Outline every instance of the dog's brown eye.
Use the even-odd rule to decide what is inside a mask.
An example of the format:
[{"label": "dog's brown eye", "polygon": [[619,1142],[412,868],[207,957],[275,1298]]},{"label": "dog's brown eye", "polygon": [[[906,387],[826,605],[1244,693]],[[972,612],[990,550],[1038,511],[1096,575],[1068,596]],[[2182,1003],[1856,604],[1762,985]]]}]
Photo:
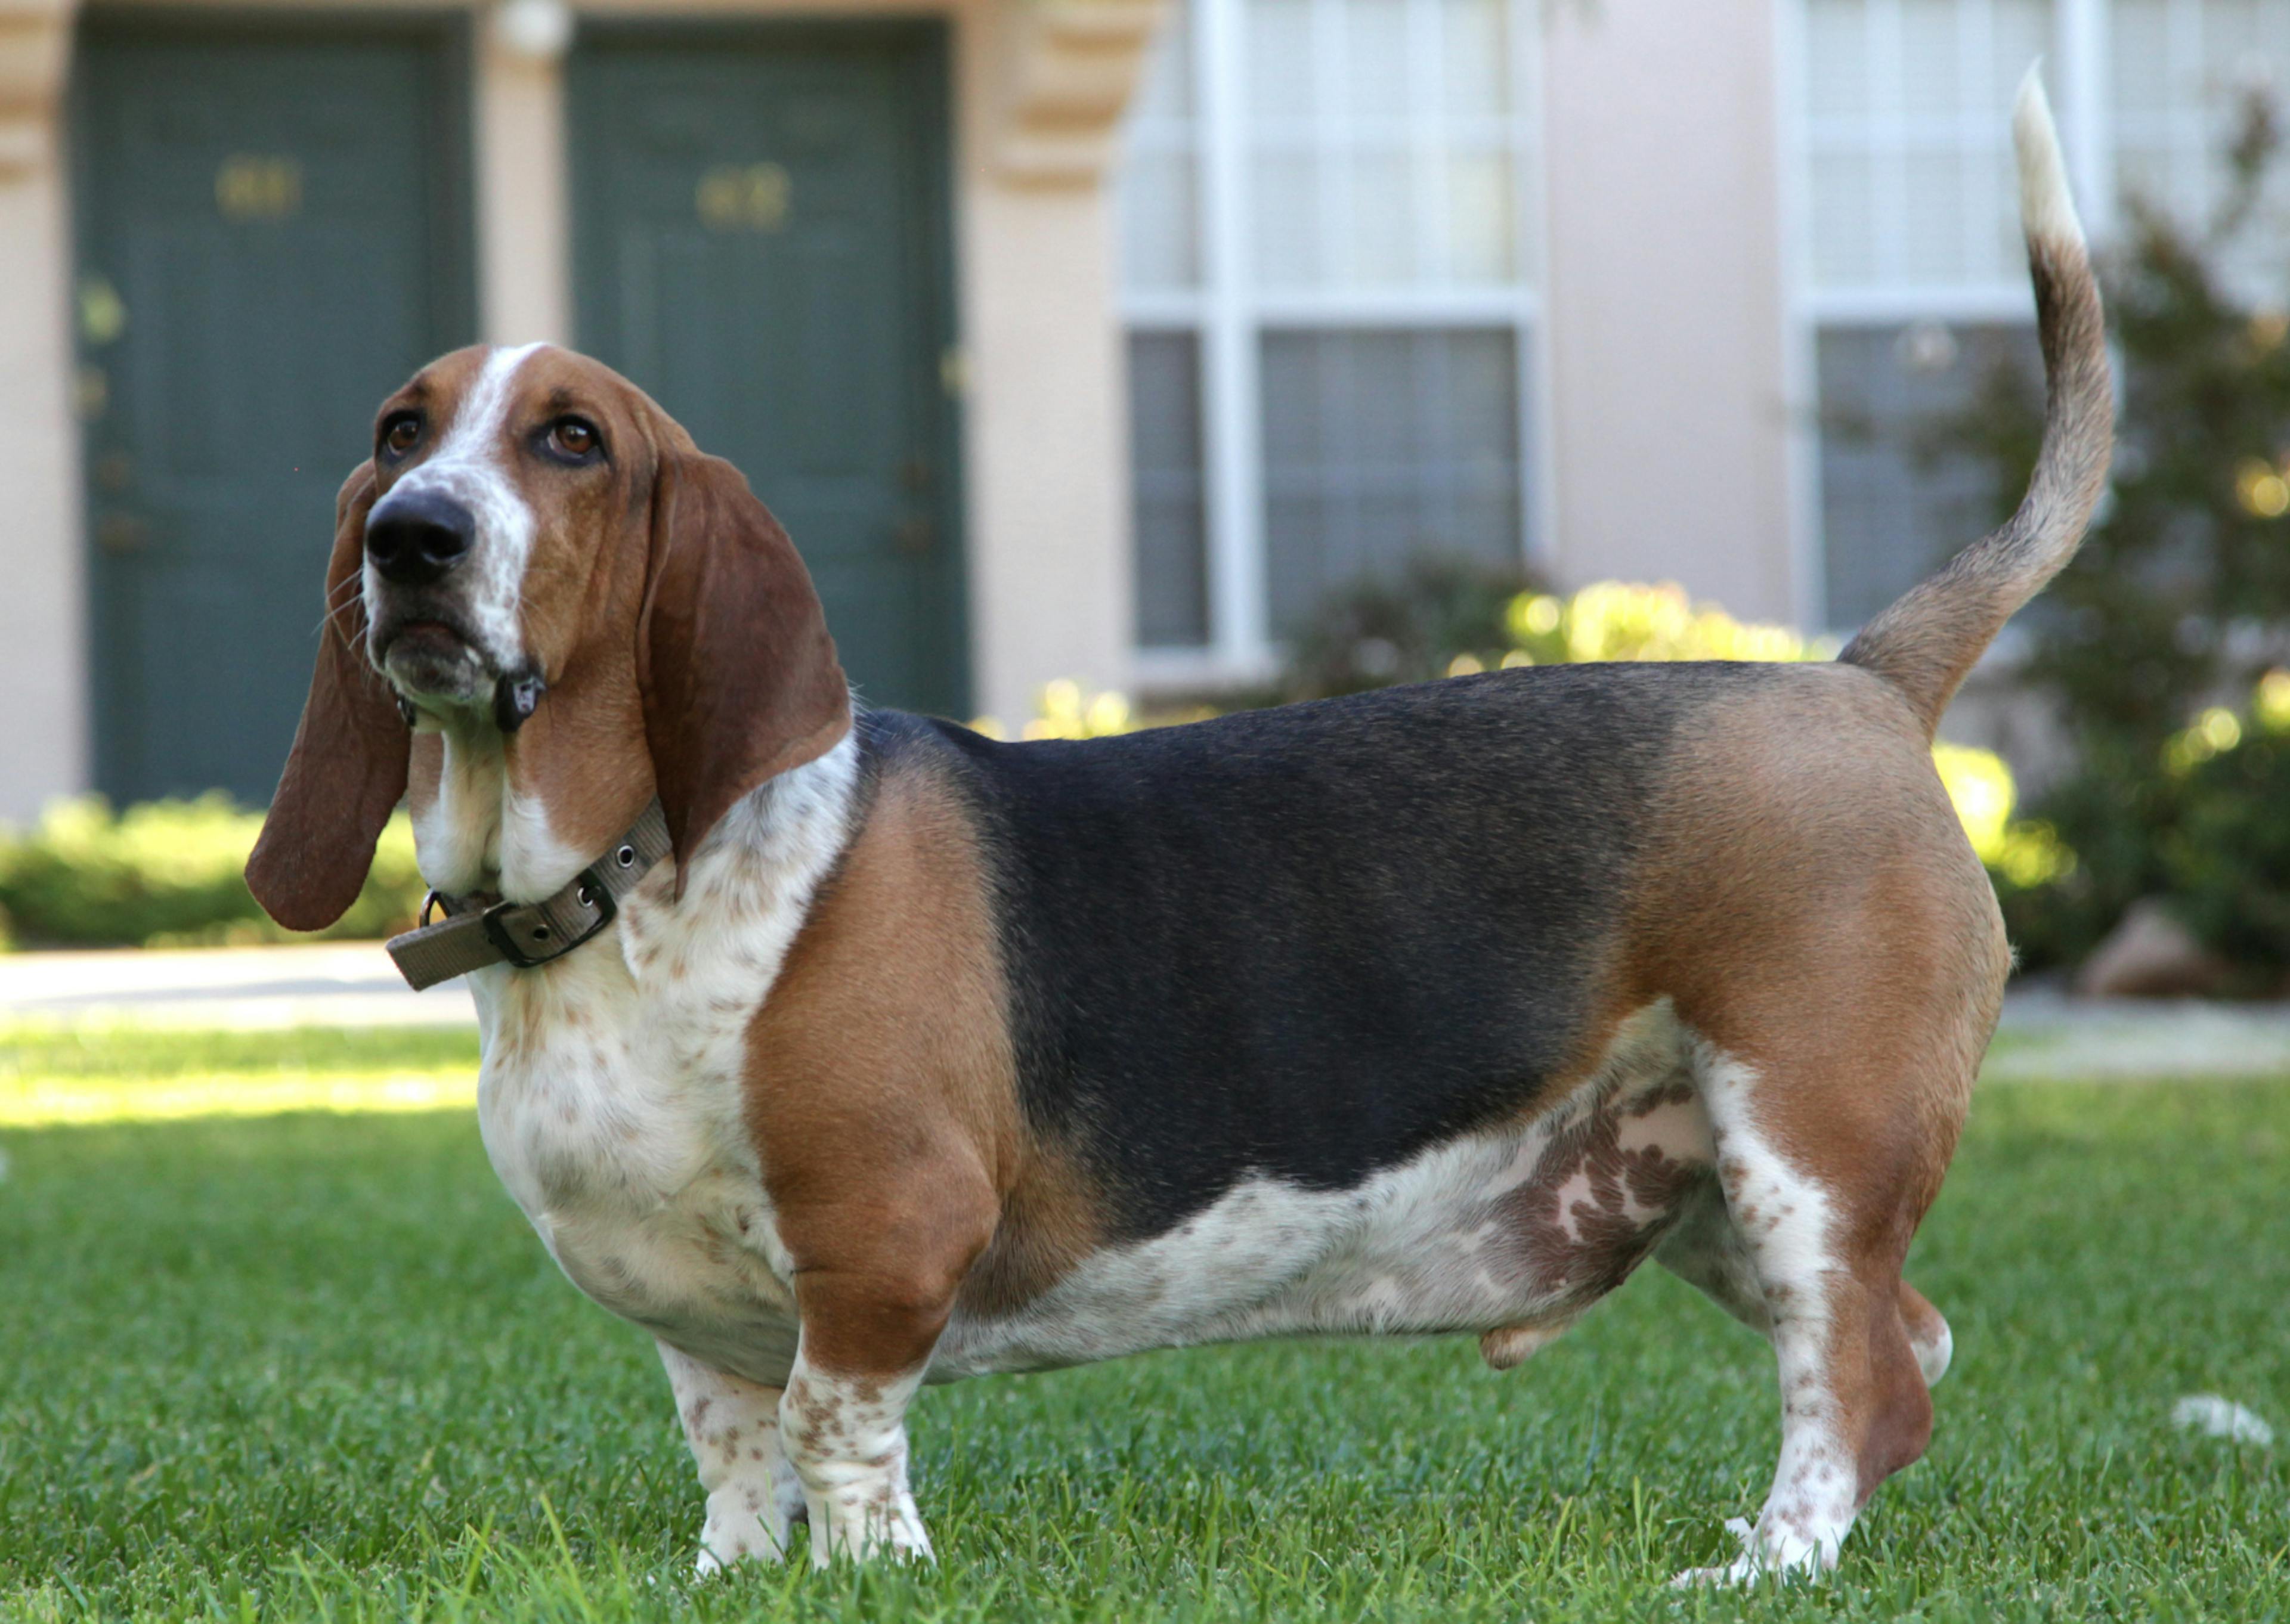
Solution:
[{"label": "dog's brown eye", "polygon": [[402,455],[411,451],[420,438],[421,424],[417,417],[407,415],[396,418],[385,427],[383,437],[385,447],[393,453]]},{"label": "dog's brown eye", "polygon": [[551,427],[550,438],[553,447],[564,455],[577,459],[586,458],[597,449],[599,439],[597,431],[592,425],[580,419],[568,417],[557,420]]}]

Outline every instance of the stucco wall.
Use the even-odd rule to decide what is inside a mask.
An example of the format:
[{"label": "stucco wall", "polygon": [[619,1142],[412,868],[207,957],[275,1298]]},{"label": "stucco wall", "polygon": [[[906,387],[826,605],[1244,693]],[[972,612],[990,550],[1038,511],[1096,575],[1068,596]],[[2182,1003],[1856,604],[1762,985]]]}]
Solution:
[{"label": "stucco wall", "polygon": [[1677,581],[1744,616],[1788,620],[1797,606],[1790,536],[1774,20],[1773,0],[1561,0],[1547,14],[1545,67],[1550,467],[1554,471],[1550,562],[1570,583],[1605,578]]}]

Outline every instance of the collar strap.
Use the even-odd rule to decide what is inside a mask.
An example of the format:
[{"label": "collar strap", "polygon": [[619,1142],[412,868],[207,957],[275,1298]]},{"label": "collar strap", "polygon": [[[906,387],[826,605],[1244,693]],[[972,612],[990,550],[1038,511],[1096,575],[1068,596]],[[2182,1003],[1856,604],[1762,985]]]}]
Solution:
[{"label": "collar strap", "polygon": [[[387,948],[407,983],[419,991],[486,965],[504,963],[527,969],[557,959],[600,933],[617,916],[621,902],[672,848],[661,805],[655,799],[620,840],[559,891],[534,904],[510,903],[481,893],[455,897],[431,891],[419,928],[389,940]],[[433,905],[446,916],[429,924]]]}]

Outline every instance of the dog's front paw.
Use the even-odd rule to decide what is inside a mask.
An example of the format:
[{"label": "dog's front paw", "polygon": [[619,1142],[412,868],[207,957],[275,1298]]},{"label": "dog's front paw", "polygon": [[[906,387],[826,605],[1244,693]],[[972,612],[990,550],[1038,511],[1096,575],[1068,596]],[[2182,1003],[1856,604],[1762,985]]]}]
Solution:
[{"label": "dog's front paw", "polygon": [[935,1557],[912,1496],[901,1488],[862,1496],[838,1494],[814,1504],[812,1519],[813,1535],[812,1548],[813,1564],[824,1567],[838,1557],[867,1561],[884,1557],[928,1562]]},{"label": "dog's front paw", "polygon": [[1836,1565],[1839,1543],[1834,1540],[1810,1538],[1782,1526],[1760,1530],[1743,1518],[1731,1518],[1726,1524],[1726,1530],[1737,1537],[1742,1548],[1741,1554],[1726,1565],[1687,1570],[1672,1578],[1672,1588],[1689,1588],[1705,1585],[1739,1588],[1767,1580],[1819,1580]]},{"label": "dog's front paw", "polygon": [[749,1489],[725,1489],[710,1495],[694,1575],[705,1579],[739,1562],[750,1559],[777,1564],[784,1560],[793,1524],[806,1519],[799,1497],[791,1512],[767,1492]]}]

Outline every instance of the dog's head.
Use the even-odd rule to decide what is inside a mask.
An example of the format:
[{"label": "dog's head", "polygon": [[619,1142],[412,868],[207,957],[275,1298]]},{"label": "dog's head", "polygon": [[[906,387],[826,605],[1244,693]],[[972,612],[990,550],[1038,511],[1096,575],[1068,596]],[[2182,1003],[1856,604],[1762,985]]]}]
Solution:
[{"label": "dog's head", "polygon": [[850,728],[849,694],[813,586],[788,537],[731,464],[707,455],[644,393],[599,363],[549,347],[455,351],[425,368],[380,407],[371,459],[354,468],[339,496],[320,652],[305,712],[246,878],[265,910],[292,929],[323,929],[350,906],[363,884],[380,828],[406,788],[417,730],[500,741],[512,780],[568,844],[601,849],[657,793],[680,861],[748,790],[829,749]]}]

